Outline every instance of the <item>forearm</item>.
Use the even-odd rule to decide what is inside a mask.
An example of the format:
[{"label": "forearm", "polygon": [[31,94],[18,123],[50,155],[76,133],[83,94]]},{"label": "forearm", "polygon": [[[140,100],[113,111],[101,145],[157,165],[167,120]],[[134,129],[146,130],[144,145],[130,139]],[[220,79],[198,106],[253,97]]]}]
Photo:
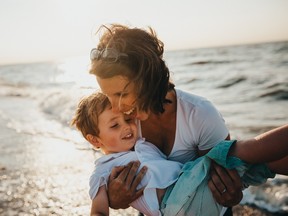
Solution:
[{"label": "forearm", "polygon": [[267,163],[273,161],[279,160],[284,157],[288,155],[288,125],[286,125],[269,131],[258,136],[253,139],[243,141],[239,141],[233,145],[229,153],[230,156],[235,156],[249,163]]},{"label": "forearm", "polygon": [[90,216],[109,216],[103,213],[91,213]]},{"label": "forearm", "polygon": [[287,167],[288,161],[288,156],[285,157],[279,160],[268,163],[267,164],[268,168],[273,172],[278,174],[287,175],[288,175],[288,165]]},{"label": "forearm", "polygon": [[90,212],[90,216],[109,216],[109,208],[108,210],[105,206],[105,209],[102,208],[101,203],[100,205],[96,205],[96,202],[93,202],[92,205]]},{"label": "forearm", "polygon": [[105,186],[101,186],[98,191],[96,196],[92,201],[91,209],[90,214],[92,216],[109,216],[109,205],[108,198]]}]

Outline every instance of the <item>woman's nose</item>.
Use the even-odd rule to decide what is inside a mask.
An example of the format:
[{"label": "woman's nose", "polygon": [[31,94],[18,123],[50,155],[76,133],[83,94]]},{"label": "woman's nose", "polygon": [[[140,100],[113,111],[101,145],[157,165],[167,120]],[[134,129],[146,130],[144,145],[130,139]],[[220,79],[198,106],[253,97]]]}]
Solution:
[{"label": "woman's nose", "polygon": [[118,103],[112,102],[111,104],[112,108],[112,111],[115,112],[119,112],[119,108]]},{"label": "woman's nose", "polygon": [[128,122],[124,121],[125,122],[124,125],[124,131],[128,131],[127,130],[129,131],[131,127],[131,126]]},{"label": "woman's nose", "polygon": [[110,104],[111,102],[112,110],[113,112],[117,112],[121,111],[119,101],[119,99],[115,98],[109,98]]}]

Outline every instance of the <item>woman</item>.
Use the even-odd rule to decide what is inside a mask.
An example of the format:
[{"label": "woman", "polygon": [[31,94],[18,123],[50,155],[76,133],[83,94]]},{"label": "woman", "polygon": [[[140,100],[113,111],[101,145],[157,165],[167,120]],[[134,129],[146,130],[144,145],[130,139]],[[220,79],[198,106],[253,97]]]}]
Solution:
[{"label": "woman", "polygon": [[[148,31],[136,28],[131,28],[120,25],[111,25],[110,27],[102,26],[99,31],[104,30],[97,47],[91,51],[91,68],[90,73],[94,74],[103,93],[107,95],[112,105],[113,111],[126,113],[134,116],[139,120],[139,127],[144,138],[159,148],[169,159],[184,163],[205,154],[216,144],[225,139],[229,139],[229,133],[221,116],[214,106],[204,98],[174,88],[174,84],[170,80],[170,73],[162,57],[164,51],[163,44],[157,37],[155,33],[150,27]],[[125,167],[116,167],[110,175],[109,188],[109,203],[112,208],[124,208],[143,193],[143,189],[136,191],[137,186],[145,173],[142,169],[136,176],[139,163],[131,163]],[[209,187],[218,203],[224,206],[231,206],[240,202],[242,197],[240,177],[235,170],[227,170],[218,166],[214,165],[210,172],[211,176]]]},{"label": "woman", "polygon": [[275,172],[288,175],[288,124],[260,135],[253,139],[237,141],[223,141],[215,146],[204,156],[183,164],[175,161],[167,160],[165,155],[154,145],[139,137],[136,123],[133,118],[120,112],[115,113],[111,109],[111,104],[106,96],[99,92],[82,99],[78,106],[71,124],[75,124],[77,128],[88,142],[96,149],[101,149],[104,155],[96,160],[94,169],[89,182],[90,187],[89,194],[92,202],[90,215],[109,215],[109,204],[106,184],[107,186],[110,173],[114,166],[125,165],[130,161],[139,160],[142,166],[148,166],[147,173],[138,187],[145,186],[143,195],[131,203],[130,205],[147,215],[153,216],[166,215],[220,215],[223,206],[216,203],[207,185],[207,179],[209,179],[209,168],[212,160],[229,168],[236,168],[245,186],[263,184],[269,178],[275,177]]}]

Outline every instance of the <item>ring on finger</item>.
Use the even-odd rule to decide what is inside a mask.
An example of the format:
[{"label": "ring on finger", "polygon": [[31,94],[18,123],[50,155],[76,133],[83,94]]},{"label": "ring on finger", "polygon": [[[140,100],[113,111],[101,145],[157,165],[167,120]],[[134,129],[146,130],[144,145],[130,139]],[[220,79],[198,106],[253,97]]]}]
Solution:
[{"label": "ring on finger", "polygon": [[225,187],[221,193],[222,194],[223,194],[227,191]]}]

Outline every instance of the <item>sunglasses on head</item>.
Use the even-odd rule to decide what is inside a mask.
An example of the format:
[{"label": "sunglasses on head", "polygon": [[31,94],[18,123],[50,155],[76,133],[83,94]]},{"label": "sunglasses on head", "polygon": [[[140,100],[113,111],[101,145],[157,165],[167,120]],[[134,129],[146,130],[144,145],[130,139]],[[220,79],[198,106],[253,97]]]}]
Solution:
[{"label": "sunglasses on head", "polygon": [[90,53],[90,57],[91,61],[95,60],[99,60],[101,59],[112,63],[117,62],[120,58],[124,57],[128,57],[128,55],[127,54],[118,52],[116,49],[111,48],[107,48],[102,50],[98,50],[97,48],[93,48]]}]

